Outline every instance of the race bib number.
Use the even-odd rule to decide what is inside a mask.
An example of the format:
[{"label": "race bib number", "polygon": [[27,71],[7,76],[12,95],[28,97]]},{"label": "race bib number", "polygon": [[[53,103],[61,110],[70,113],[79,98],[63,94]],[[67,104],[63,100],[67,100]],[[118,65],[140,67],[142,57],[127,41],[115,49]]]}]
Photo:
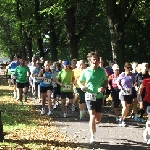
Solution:
[{"label": "race bib number", "polygon": [[64,85],[63,89],[64,91],[67,90],[65,91],[71,90],[71,85]]},{"label": "race bib number", "polygon": [[55,82],[53,82],[53,87],[57,87],[57,83]]},{"label": "race bib number", "polygon": [[132,95],[132,89],[130,88],[126,88],[122,90],[122,95]]},{"label": "race bib number", "polygon": [[113,84],[116,84],[117,82],[117,78],[113,78],[112,82],[113,80]]},{"label": "race bib number", "polygon": [[96,101],[96,98],[97,94],[95,93],[87,93],[86,91],[85,96],[85,100]]},{"label": "race bib number", "polygon": [[50,84],[51,83],[51,79],[45,78],[43,80],[44,85],[45,84]]}]

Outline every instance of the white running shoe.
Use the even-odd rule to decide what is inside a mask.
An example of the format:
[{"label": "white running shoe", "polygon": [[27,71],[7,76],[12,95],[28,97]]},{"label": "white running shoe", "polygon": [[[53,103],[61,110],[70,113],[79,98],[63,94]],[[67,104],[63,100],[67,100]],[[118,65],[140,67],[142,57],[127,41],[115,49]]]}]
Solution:
[{"label": "white running shoe", "polygon": [[119,126],[125,127],[126,125],[127,124],[123,121],[119,121]]},{"label": "white running shoe", "polygon": [[53,109],[56,109],[57,108],[56,103],[54,106],[53,104]]},{"label": "white running shoe", "polygon": [[63,116],[65,119],[67,117],[67,113],[64,113]]},{"label": "white running shoe", "polygon": [[53,114],[50,110],[47,114],[49,116]]},{"label": "white running shoe", "polygon": [[95,137],[93,134],[90,139],[90,143],[95,143],[96,142]]},{"label": "white running shoe", "polygon": [[41,113],[41,115],[44,115],[45,113],[45,109],[42,108]]}]

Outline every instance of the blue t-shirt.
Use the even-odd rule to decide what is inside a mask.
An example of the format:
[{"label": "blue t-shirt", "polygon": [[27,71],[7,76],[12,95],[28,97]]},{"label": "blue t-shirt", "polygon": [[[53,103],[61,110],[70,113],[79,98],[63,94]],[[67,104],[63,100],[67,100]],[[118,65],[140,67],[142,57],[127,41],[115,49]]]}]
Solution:
[{"label": "blue t-shirt", "polygon": [[16,67],[20,65],[20,62],[16,61],[12,61],[10,65],[9,64],[9,68],[11,72],[11,74],[13,74],[16,68]]},{"label": "blue t-shirt", "polygon": [[114,73],[112,68],[109,66],[108,66],[104,68],[108,69],[107,70],[110,76],[111,75]]},{"label": "blue t-shirt", "polygon": [[[32,73],[33,74],[39,74],[40,70],[41,69],[35,68]],[[33,82],[39,82],[37,83],[41,82],[35,78],[37,77],[34,77],[33,80]]]}]

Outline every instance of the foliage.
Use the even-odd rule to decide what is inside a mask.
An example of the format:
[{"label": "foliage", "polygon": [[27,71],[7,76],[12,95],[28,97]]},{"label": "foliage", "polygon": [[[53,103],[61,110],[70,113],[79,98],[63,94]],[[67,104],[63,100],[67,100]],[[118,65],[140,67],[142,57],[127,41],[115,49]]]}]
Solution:
[{"label": "foliage", "polygon": [[[111,37],[109,31],[106,12],[106,2],[102,0],[91,0],[83,0],[79,1],[75,0],[58,0],[60,1],[52,0],[41,0],[38,6],[39,8],[38,12],[36,11],[35,2],[38,3],[38,0],[30,0],[30,4],[28,0],[20,1],[22,0],[2,0],[0,6],[1,6],[0,13],[1,13],[0,18],[1,19],[0,26],[0,47],[1,55],[7,56],[9,57],[17,53],[23,54],[26,53],[28,58],[35,54],[38,58],[43,50],[45,58],[54,60],[53,57],[54,57],[53,53],[56,51],[57,58],[62,59],[70,59],[72,54],[76,51],[79,59],[86,59],[86,55],[90,50],[98,51],[102,57],[103,56],[105,61],[112,59],[111,41]],[[125,60],[130,61],[149,61],[149,39],[148,34],[150,29],[149,8],[150,2],[147,0],[142,0],[137,3],[124,27],[125,35]],[[73,35],[77,40],[77,46],[73,45],[72,47],[77,47],[78,48],[71,51],[71,39]],[[74,11],[70,20],[67,16],[68,11],[73,8]],[[123,6],[123,1],[117,0],[112,1],[118,6],[122,4]],[[40,43],[43,47],[39,47],[38,38],[42,39],[44,43]],[[132,0],[127,8],[129,8],[134,0]],[[45,34],[51,37],[52,38],[45,38]],[[30,37],[31,46],[33,47],[29,47],[29,39]],[[128,9],[125,16],[129,13],[129,9]],[[53,30],[56,36],[52,35]],[[53,22],[51,21],[52,17],[54,19]],[[53,43],[51,39],[55,39]],[[139,54],[143,54],[141,58]],[[122,9],[124,7],[119,7]],[[74,56],[77,56],[75,53]],[[73,41],[76,39],[72,39]]]}]

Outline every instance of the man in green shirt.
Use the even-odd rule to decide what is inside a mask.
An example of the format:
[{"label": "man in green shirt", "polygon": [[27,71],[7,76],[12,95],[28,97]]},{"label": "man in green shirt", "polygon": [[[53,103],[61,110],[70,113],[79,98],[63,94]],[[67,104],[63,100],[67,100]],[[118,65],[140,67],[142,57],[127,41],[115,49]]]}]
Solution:
[{"label": "man in green shirt", "polygon": [[57,85],[58,83],[61,87],[61,97],[62,101],[61,104],[64,115],[63,113],[64,118],[65,117],[67,117],[66,108],[66,98],[68,98],[70,103],[72,104],[73,102],[73,87],[74,77],[74,73],[70,68],[69,61],[64,61],[63,66],[64,64],[64,69],[63,69],[59,72],[57,77],[56,78]]},{"label": "man in green shirt", "polygon": [[23,93],[23,89],[24,89],[25,101],[27,100],[27,94],[29,86],[29,71],[30,73],[29,67],[25,65],[25,61],[23,57],[21,60],[20,58],[20,65],[16,67],[14,74],[15,77],[16,75],[16,79],[17,87],[19,90],[19,99],[21,103],[19,104],[23,105],[22,98]]},{"label": "man in green shirt", "polygon": [[[88,59],[90,67],[88,67],[82,71],[82,72],[79,78],[78,83],[82,91],[83,90],[85,93],[85,99],[87,107],[89,112],[90,118],[90,123],[89,121],[91,135],[90,142],[91,143],[95,142],[96,123],[96,120],[100,122],[101,112],[103,101],[103,93],[107,85],[107,79],[105,71],[103,68],[99,67],[99,57],[97,53],[96,52],[92,52],[88,54]],[[85,85],[83,84],[85,81]]]}]

